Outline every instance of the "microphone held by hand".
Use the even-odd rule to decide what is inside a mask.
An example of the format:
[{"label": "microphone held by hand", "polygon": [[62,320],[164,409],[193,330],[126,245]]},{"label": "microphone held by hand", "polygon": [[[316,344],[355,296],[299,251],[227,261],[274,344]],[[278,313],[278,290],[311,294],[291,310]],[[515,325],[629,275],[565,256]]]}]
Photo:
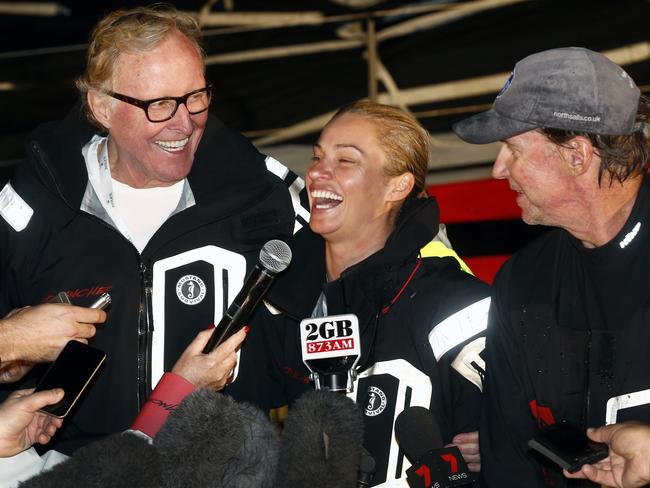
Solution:
[{"label": "microphone held by hand", "polygon": [[442,447],[443,443],[438,425],[431,411],[422,407],[414,406],[406,409],[400,413],[395,422],[395,434],[401,449],[412,464],[407,471],[407,480],[411,488],[436,488],[468,487],[474,484],[466,463],[457,447]]},{"label": "microphone held by hand", "polygon": [[255,308],[268,290],[274,279],[275,275],[285,270],[290,264],[292,257],[292,252],[288,245],[280,240],[270,240],[265,244],[260,252],[259,261],[246,280],[242,288],[235,298],[218,324],[202,352],[207,354],[232,335],[241,329],[249,320]]}]

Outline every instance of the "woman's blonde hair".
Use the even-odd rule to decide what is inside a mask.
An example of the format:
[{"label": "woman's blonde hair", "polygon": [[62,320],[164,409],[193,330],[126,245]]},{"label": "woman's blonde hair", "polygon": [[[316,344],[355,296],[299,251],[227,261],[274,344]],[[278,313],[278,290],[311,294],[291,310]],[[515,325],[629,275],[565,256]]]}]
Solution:
[{"label": "woman's blonde hair", "polygon": [[365,99],[341,107],[327,124],[331,123],[339,117],[348,113],[362,116],[372,121],[378,129],[378,140],[387,157],[386,165],[384,169],[386,176],[393,177],[409,172],[414,176],[415,184],[409,196],[425,196],[426,177],[429,161],[429,153],[430,139],[429,134],[412,115],[397,107],[382,104]]}]

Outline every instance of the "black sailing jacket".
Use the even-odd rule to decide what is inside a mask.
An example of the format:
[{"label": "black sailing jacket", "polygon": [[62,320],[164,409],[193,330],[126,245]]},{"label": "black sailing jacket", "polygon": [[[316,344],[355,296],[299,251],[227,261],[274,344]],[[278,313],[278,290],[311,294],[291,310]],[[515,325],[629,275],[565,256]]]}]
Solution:
[{"label": "black sailing jacket", "polygon": [[[295,217],[287,184],[295,183],[295,174],[284,174],[285,181],[267,170],[264,157],[243,137],[229,130],[217,119],[210,117],[187,179],[197,204],[171,216],[154,235],[140,255],[134,246],[115,229],[98,218],[78,209],[87,185],[87,172],[81,150],[93,135],[93,130],[76,108],[64,121],[42,125],[30,140],[27,160],[21,164],[3,193],[6,198],[18,194],[24,206],[1,204],[0,217],[0,317],[16,307],[41,303],[60,291],[67,290],[74,304],[88,305],[102,292],[109,291],[113,300],[106,323],[100,326],[91,344],[107,352],[107,361],[97,380],[65,423],[62,430],[48,447],[68,453],[95,438],[128,428],[162,369],[169,371],[180,354],[197,333],[218,320],[249,269],[256,262],[260,247],[269,239],[291,236]],[[29,222],[19,233],[8,222],[12,217]],[[15,390],[19,385],[9,385],[5,390]],[[161,267],[156,278],[154,265]]]},{"label": "black sailing jacket", "polygon": [[377,462],[374,486],[407,486],[404,472],[409,465],[395,443],[393,428],[395,417],[410,404],[432,408],[446,443],[457,433],[477,430],[479,417],[481,378],[483,362],[479,355],[483,348],[489,298],[489,287],[463,270],[454,257],[438,257],[449,250],[440,242],[430,243],[438,231],[439,213],[435,199],[419,200],[412,199],[405,204],[394,230],[383,249],[342,273],[340,279],[325,284],[324,240],[306,228],[295,234],[291,242],[294,258],[288,271],[278,277],[266,300],[282,313],[275,315],[260,309],[258,322],[251,325],[264,327],[273,371],[278,371],[276,404],[291,403],[314,384],[309,383],[301,357],[298,325],[300,320],[311,316],[321,291],[326,294],[328,314],[354,313],[358,316],[361,336],[360,376],[351,396],[365,412],[365,445]]},{"label": "black sailing jacket", "polygon": [[565,479],[558,467],[529,452],[527,443],[543,426],[563,420],[570,421],[583,428],[634,419],[650,422],[650,375],[648,371],[648,349],[650,344],[650,217],[650,181],[645,177],[630,216],[621,230],[608,244],[589,250],[565,230],[554,229],[515,254],[500,270],[494,284],[486,347],[487,375],[480,435],[482,459],[481,487],[597,486],[587,482]]}]

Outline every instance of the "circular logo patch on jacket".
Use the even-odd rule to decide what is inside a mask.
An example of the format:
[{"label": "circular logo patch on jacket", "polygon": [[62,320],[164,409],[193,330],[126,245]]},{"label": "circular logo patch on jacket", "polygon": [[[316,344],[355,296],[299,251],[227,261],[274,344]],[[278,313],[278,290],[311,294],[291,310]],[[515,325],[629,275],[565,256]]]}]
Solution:
[{"label": "circular logo patch on jacket", "polygon": [[176,287],[176,293],[179,300],[188,305],[195,305],[201,302],[205,298],[206,292],[206,286],[202,279],[194,275],[185,275],[178,280]]},{"label": "circular logo patch on jacket", "polygon": [[380,389],[374,386],[370,386],[368,389],[369,396],[368,397],[368,402],[365,408],[365,415],[370,416],[376,416],[382,413],[386,407],[387,403],[387,399],[385,393]]}]

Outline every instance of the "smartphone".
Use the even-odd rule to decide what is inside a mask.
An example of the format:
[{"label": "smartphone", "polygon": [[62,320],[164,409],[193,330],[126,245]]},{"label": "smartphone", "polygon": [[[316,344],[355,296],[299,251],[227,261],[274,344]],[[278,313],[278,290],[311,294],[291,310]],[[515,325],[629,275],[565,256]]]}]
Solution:
[{"label": "smartphone", "polygon": [[106,359],[106,355],[103,351],[76,341],[69,341],[41,379],[36,387],[35,391],[49,390],[55,388],[62,388],[65,394],[63,399],[58,403],[46,406],[40,411],[59,418],[65,418],[95,376]]},{"label": "smartphone", "polygon": [[586,435],[585,431],[569,421],[561,421],[554,424],[547,426],[540,430],[536,436],[527,443],[529,447],[543,455],[571,473],[578,471],[585,464],[592,464],[608,457],[608,448],[606,444],[591,441]]}]

